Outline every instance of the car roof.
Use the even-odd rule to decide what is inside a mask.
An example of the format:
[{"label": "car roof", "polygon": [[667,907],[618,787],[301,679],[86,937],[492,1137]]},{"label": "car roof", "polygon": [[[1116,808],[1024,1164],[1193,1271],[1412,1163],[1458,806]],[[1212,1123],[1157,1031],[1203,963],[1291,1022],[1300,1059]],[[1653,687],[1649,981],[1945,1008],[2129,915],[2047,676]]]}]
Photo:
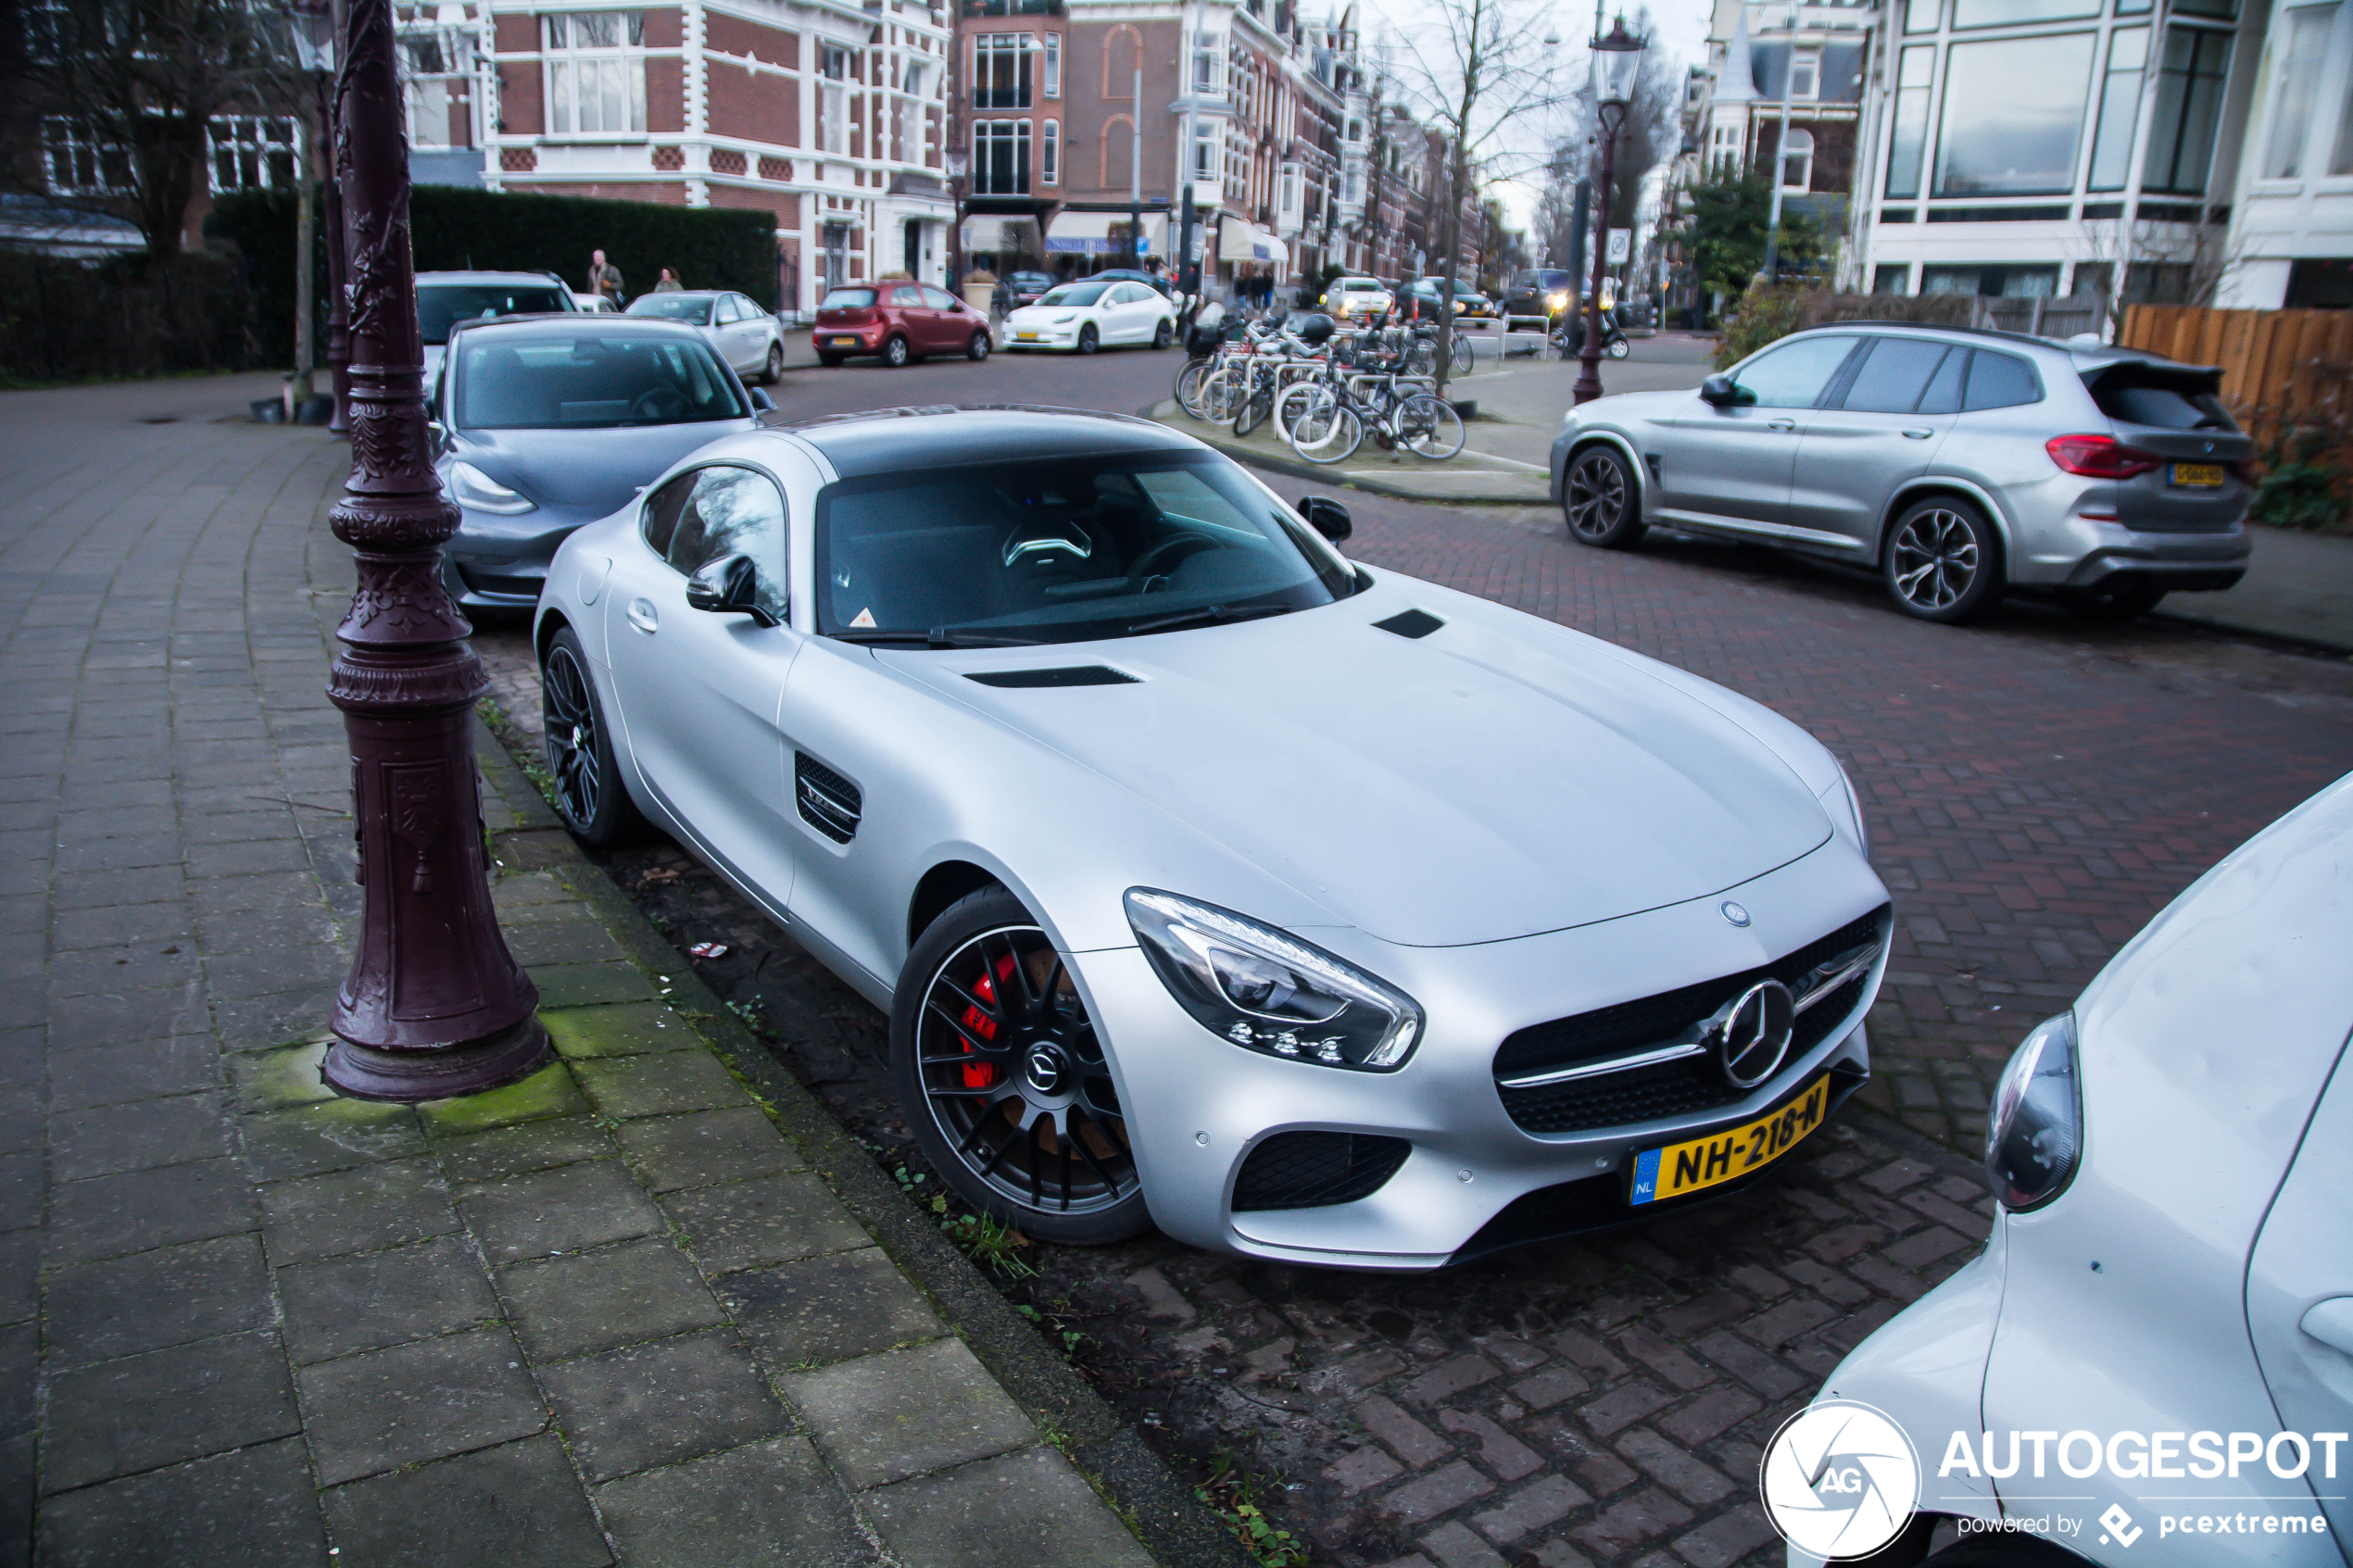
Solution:
[{"label": "car roof", "polygon": [[632,301],[633,305],[639,301],[657,297],[700,298],[713,298],[725,295],[735,294],[740,291],[719,289],[680,289],[676,290],[651,291]]},{"label": "car roof", "polygon": [[2122,364],[2138,364],[2205,371],[2215,368],[2190,365],[2150,351],[2107,344],[2080,344],[1994,329],[1894,320],[1866,319],[1823,323],[1799,330],[1813,332],[1865,328],[1877,332],[1899,332],[1961,338],[2068,358],[2080,370],[2090,372]]},{"label": "car roof", "polygon": [[418,271],[414,281],[420,285],[438,283],[516,284],[554,285],[572,293],[569,284],[551,272],[487,270]]},{"label": "car roof", "polygon": [[867,410],[768,427],[764,433],[795,435],[817,449],[842,478],[1049,457],[1089,456],[1144,451],[1199,451],[1200,443],[1149,420],[1099,411],[1024,405],[940,406]]},{"label": "car roof", "polygon": [[691,327],[676,321],[617,313],[608,316],[601,313],[594,323],[583,320],[587,312],[552,312],[464,320],[452,324],[453,338],[460,331],[470,337],[484,332],[527,337],[570,336],[587,330],[604,337],[613,334],[668,337],[698,344],[704,340]]}]

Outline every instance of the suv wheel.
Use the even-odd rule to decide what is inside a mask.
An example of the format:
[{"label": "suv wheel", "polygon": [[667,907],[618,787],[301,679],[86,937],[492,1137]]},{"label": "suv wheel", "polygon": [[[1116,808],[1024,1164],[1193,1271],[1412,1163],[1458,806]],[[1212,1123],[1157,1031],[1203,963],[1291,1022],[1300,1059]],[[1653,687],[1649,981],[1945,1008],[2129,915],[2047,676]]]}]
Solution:
[{"label": "suv wheel", "polygon": [[1639,493],[1628,465],[1617,450],[1605,445],[1592,445],[1571,455],[1563,483],[1563,508],[1568,531],[1579,543],[1599,548],[1626,548],[1639,543],[1646,530],[1640,515]]},{"label": "suv wheel", "polygon": [[1950,625],[1978,619],[1999,602],[2003,588],[1999,545],[1992,525],[1974,504],[1954,496],[1936,496],[1920,502],[1902,513],[1892,529],[1883,564],[1884,583],[1898,608],[1917,618]]}]

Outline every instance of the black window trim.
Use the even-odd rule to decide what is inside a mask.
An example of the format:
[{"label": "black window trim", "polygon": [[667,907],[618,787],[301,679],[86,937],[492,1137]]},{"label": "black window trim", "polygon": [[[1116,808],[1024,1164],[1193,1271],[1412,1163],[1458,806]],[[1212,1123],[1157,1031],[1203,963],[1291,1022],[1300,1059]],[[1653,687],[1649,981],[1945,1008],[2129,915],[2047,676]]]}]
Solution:
[{"label": "black window trim", "polygon": [[656,498],[675,483],[695,479],[712,469],[728,468],[755,473],[768,480],[777,492],[785,527],[785,571],[788,606],[792,601],[790,578],[792,551],[792,513],[787,488],[774,471],[760,464],[744,458],[722,457],[680,470],[658,485],[648,487],[639,508],[638,534],[641,542],[654,556],[657,561],[685,579],[692,575],[669,560],[667,543],[657,549],[649,535],[651,510]]}]

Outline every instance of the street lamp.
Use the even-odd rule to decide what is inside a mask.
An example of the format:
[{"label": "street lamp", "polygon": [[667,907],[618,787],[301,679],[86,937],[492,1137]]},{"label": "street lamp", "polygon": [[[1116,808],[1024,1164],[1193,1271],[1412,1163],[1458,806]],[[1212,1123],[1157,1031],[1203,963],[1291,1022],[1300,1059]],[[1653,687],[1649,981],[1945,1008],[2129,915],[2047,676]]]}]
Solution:
[{"label": "street lamp", "polygon": [[1603,148],[1603,164],[1596,203],[1595,245],[1592,264],[1592,295],[1581,356],[1582,370],[1573,389],[1573,401],[1580,405],[1603,395],[1598,370],[1602,349],[1601,308],[1607,252],[1610,194],[1614,172],[1615,147],[1638,76],[1645,41],[1628,32],[1621,13],[1609,34],[1592,43],[1592,76]]},{"label": "street lamp", "polygon": [[950,237],[950,260],[955,291],[963,291],[964,271],[962,226],[965,183],[969,167],[969,155],[963,148],[948,148],[943,155],[943,165],[951,199],[951,233]]},{"label": "street lamp", "polygon": [[[290,8],[295,48],[301,71],[309,78],[316,105],[310,144],[321,153],[313,158],[321,181],[329,288],[325,360],[332,376],[333,408],[329,434],[342,436],[348,432],[348,310],[345,292],[344,243],[340,190],[332,162],[334,141],[333,86],[342,19],[342,0],[297,0]],[[302,241],[297,298],[307,297],[313,272],[312,256],[307,238]],[[298,227],[308,235],[309,212],[307,170]],[[316,354],[306,317],[304,370]]]},{"label": "street lamp", "polygon": [[474,702],[488,686],[484,665],[464,640],[472,629],[442,585],[440,549],[461,520],[441,489],[430,450],[409,221],[410,188],[392,0],[351,0],[335,92],[335,169],[344,189],[350,290],[351,473],[330,520],[336,536],[356,550],[357,589],[341,626],[327,695],[346,717],[363,904],[358,952],[333,1007],[323,1082],[352,1098],[413,1103],[488,1089],[535,1072],[548,1052],[535,988],[507,949],[491,904],[473,743]]}]

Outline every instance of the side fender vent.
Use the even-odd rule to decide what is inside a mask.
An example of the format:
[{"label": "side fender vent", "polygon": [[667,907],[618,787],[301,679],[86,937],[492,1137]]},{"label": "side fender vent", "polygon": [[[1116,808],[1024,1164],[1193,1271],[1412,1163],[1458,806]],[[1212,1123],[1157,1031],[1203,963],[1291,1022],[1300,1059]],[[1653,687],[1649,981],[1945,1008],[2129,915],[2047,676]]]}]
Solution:
[{"label": "side fender vent", "polygon": [[797,805],[800,817],[813,828],[837,843],[848,843],[855,836],[861,821],[862,801],[860,789],[847,778],[801,753],[796,752],[795,762]]},{"label": "side fender vent", "polygon": [[1414,608],[1372,624],[1376,627],[1409,640],[1425,637],[1444,626],[1446,622],[1442,619]]},{"label": "side fender vent", "polygon": [[1016,689],[1058,688],[1138,684],[1139,678],[1107,666],[1092,665],[1024,670],[966,672],[966,679],[993,687]]}]

